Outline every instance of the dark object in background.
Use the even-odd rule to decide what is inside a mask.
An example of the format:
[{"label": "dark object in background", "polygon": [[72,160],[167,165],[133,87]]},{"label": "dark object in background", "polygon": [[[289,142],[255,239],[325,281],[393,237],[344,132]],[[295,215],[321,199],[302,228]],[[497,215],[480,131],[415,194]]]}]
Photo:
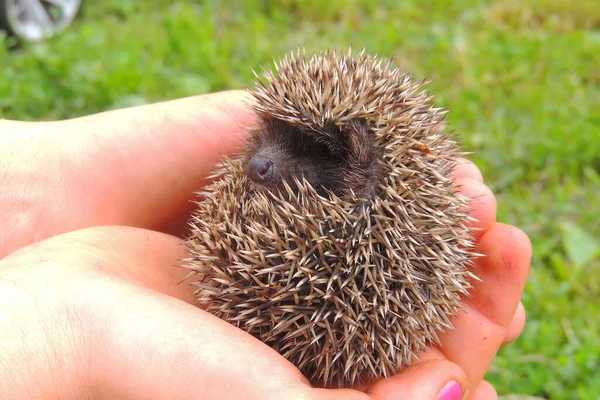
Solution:
[{"label": "dark object in background", "polygon": [[79,13],[83,0],[0,0],[0,29],[5,31],[19,41],[34,42],[43,41],[60,33],[70,25]]}]

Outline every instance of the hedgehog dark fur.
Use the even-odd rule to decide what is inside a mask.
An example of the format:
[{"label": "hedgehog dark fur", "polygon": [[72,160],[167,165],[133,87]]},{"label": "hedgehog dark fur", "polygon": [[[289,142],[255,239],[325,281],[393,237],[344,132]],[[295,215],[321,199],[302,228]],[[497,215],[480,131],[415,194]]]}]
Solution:
[{"label": "hedgehog dark fur", "polygon": [[391,64],[363,52],[356,56],[326,52],[308,57],[298,52],[276,64],[276,73],[265,72],[266,82],[259,78],[251,97],[260,123],[250,132],[245,153],[225,161],[214,182],[203,190],[191,223],[193,233],[187,244],[191,255],[186,264],[192,271],[199,306],[262,340],[296,365],[315,385],[345,386],[389,376],[415,360],[424,347],[438,343],[439,333],[452,328],[449,318],[461,308],[461,296],[467,295],[473,275],[469,270],[475,256],[467,202],[450,176],[461,150],[445,131],[445,111],[434,107],[421,82],[415,82]]}]

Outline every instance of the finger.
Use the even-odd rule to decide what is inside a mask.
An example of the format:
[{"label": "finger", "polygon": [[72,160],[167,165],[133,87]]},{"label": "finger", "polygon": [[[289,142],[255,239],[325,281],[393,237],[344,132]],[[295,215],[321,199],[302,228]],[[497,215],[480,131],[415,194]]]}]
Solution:
[{"label": "finger", "polygon": [[472,400],[498,400],[498,396],[496,391],[494,387],[490,383],[486,381],[482,381],[477,387],[469,399]]},{"label": "finger", "polygon": [[496,224],[497,204],[494,194],[486,185],[474,179],[468,178],[462,178],[457,180],[460,189],[460,193],[471,200],[469,205],[471,217],[476,221],[469,224],[474,230],[474,235],[476,239],[480,238],[490,229]]},{"label": "finger", "polygon": [[527,235],[517,228],[499,223],[480,239],[476,252],[486,255],[478,258],[472,271],[482,282],[473,282],[472,296],[467,303],[495,324],[507,328],[515,313],[525,286],[529,270],[532,252],[531,243]]},{"label": "finger", "polygon": [[74,204],[67,208],[76,213],[71,229],[97,225],[127,225],[164,230],[175,233],[181,232],[192,206],[193,193],[201,188],[224,155],[239,151],[247,128],[253,122],[253,115],[245,104],[246,98],[242,91],[219,93],[112,111],[71,120],[59,122],[61,135],[56,135],[57,140],[70,143],[70,150],[67,169],[75,172],[65,186],[69,192],[66,200]]},{"label": "finger", "polygon": [[466,379],[464,372],[455,364],[444,360],[433,360],[429,361],[421,362],[403,370],[399,374],[388,379],[380,380],[367,389],[366,392],[375,400],[430,399],[453,400],[458,400],[462,398]]},{"label": "finger", "polygon": [[516,340],[521,334],[524,328],[526,321],[526,311],[522,302],[520,302],[507,330],[505,338],[503,342],[503,346],[508,344]]},{"label": "finger", "polygon": [[480,183],[484,183],[483,175],[477,166],[471,161],[467,159],[463,158],[458,158],[456,166],[452,174],[452,177],[457,180],[462,179],[472,179]]},{"label": "finger", "polygon": [[526,235],[518,229],[504,224],[497,224],[481,238],[476,252],[487,255],[478,259],[473,271],[482,281],[473,283],[472,297],[465,299],[464,311],[458,313],[452,320],[455,331],[441,336],[441,350],[449,360],[457,363],[467,374],[471,386],[477,384],[483,377],[505,337],[507,329],[519,303],[528,273],[531,254],[531,245]]}]

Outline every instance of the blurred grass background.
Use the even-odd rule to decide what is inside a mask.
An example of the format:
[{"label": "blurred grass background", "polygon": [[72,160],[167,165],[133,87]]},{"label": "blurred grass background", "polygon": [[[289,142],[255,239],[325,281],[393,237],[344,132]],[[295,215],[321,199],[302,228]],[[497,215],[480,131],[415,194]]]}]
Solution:
[{"label": "blurred grass background", "polygon": [[450,108],[449,120],[498,197],[499,220],[519,226],[531,237],[534,247],[534,260],[524,299],[529,320],[521,339],[502,350],[487,376],[501,394],[521,393],[548,399],[596,399],[600,391],[600,263],[599,259],[600,235],[600,5],[597,0],[481,0],[443,1],[427,0],[389,1],[335,0],[327,2],[292,0],[266,1],[165,1],[104,0],[98,2],[88,1],[76,23],[61,36],[44,44],[26,45],[8,52],[6,42],[0,45],[0,118],[27,120],[53,120],[88,114],[109,109],[246,86],[252,82],[252,68],[257,69],[299,45],[311,51],[326,48],[346,49],[349,44],[398,59],[401,66],[416,76],[434,80],[429,86],[439,105]]}]

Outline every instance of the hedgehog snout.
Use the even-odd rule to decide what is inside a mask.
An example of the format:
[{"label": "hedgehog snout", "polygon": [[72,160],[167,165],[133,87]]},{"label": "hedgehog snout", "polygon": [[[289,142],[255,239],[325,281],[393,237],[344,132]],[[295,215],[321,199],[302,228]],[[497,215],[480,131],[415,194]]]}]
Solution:
[{"label": "hedgehog snout", "polygon": [[266,185],[272,184],[275,180],[276,172],[275,162],[271,159],[262,155],[257,154],[252,157],[248,165],[247,172],[248,177],[254,182],[259,184]]}]

